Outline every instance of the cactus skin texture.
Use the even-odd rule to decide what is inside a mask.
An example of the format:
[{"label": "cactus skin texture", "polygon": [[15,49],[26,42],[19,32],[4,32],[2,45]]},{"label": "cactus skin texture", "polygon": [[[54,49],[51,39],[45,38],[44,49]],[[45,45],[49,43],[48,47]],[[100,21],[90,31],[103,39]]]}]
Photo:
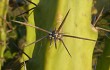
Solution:
[{"label": "cactus skin texture", "polygon": [[0,0],[0,18],[1,16],[0,21],[0,70],[1,70],[1,66],[3,65],[4,59],[4,51],[6,47],[6,24],[2,18],[6,19],[6,15],[8,6],[8,0]]},{"label": "cactus skin texture", "polygon": [[[40,0],[37,7],[34,10],[34,18],[36,26],[38,26],[44,29],[51,31],[58,28],[65,16],[68,10],[70,9],[70,11],[62,28],[60,32],[63,33],[71,35],[78,36],[84,38],[88,38],[92,39],[97,40],[98,33],[97,32],[91,25],[91,16],[92,0]],[[60,41],[57,41],[57,49],[56,49],[53,41],[51,46],[50,47],[50,43],[48,38],[41,41],[36,44],[34,49],[33,51],[32,58],[27,64],[27,69],[30,70],[92,70],[92,56],[94,47],[96,42],[85,40],[78,39],[74,38],[63,38],[63,40],[67,47],[69,51],[72,56],[73,57],[70,57],[64,47]],[[36,30],[36,35],[37,39],[41,38],[41,37],[46,35],[46,33],[42,32],[43,31]],[[32,49],[27,49],[25,50],[29,55],[29,50],[31,50]],[[31,1],[35,2],[37,1],[33,0]],[[40,53],[39,51],[40,49]]]}]

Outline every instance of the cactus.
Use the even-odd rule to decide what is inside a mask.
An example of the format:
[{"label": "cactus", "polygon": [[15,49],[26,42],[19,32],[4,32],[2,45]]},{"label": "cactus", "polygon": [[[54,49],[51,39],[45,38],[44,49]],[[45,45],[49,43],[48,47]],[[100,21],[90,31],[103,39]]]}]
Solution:
[{"label": "cactus", "polygon": [[[67,34],[84,38],[87,38],[96,40],[97,38],[97,31],[91,25],[91,14],[92,0],[68,0],[70,1],[66,0],[43,0],[43,1],[41,0],[38,5],[39,6],[34,9],[34,16],[35,24],[40,27],[46,30],[51,31],[55,29],[58,29],[59,26],[63,20],[68,10],[70,9],[70,11],[66,19],[65,20],[63,27],[62,27],[60,32],[66,34]],[[92,70],[92,55],[94,47],[96,42],[92,41],[74,38],[63,38],[63,40],[69,51],[72,57],[69,56],[62,43],[63,42],[57,41],[57,49],[56,49],[53,41],[50,47],[49,40],[48,38],[37,43],[33,51],[33,55],[31,52],[32,59],[27,63],[27,69],[30,70],[67,70]],[[37,30],[36,29],[37,36],[36,34],[37,39],[38,39],[46,35],[47,34],[41,31]],[[29,51],[24,51],[29,54],[30,54]],[[39,48],[40,50],[39,54],[38,55]],[[25,50],[29,50],[31,49],[27,49]],[[31,1],[35,2],[34,0]],[[37,1],[36,5],[38,3]],[[29,23],[31,23],[30,21]],[[41,50],[40,48],[41,46]]]},{"label": "cactus", "polygon": [[[7,8],[8,8],[8,0],[2,0],[0,1],[0,9],[1,9],[0,16],[1,18],[0,18],[0,70],[1,70],[1,66],[3,65],[3,62],[4,62],[4,51],[6,47],[6,24],[3,19],[6,19],[6,12],[7,12]],[[4,18],[2,19],[2,18]]]},{"label": "cactus", "polygon": [[[34,28],[27,26],[26,27],[26,31],[27,29],[26,34],[27,32],[26,37],[26,43],[27,41],[26,45],[27,45],[32,42],[36,40],[36,33]],[[29,45],[29,46],[24,48],[24,53],[25,51],[27,55],[28,54],[29,57],[32,58],[32,54],[34,49],[35,44],[31,44],[33,45]],[[34,18],[33,19],[34,16],[32,12],[33,11],[29,12],[32,14],[28,17],[28,23],[33,24],[31,25],[35,25]],[[25,61],[30,59],[24,54],[23,55],[23,60]],[[34,7],[31,3],[31,5],[29,5],[29,9],[33,8]],[[32,1],[35,2],[35,1],[36,0]],[[37,3],[37,0],[36,1]]]},{"label": "cactus", "polygon": [[[91,14],[92,4],[93,0],[47,0],[30,0],[34,3],[36,3],[34,5],[30,4],[29,6],[29,10],[30,9],[34,7],[34,11],[31,13],[31,11],[30,10],[29,15],[30,13],[32,14],[28,17],[28,24],[25,24],[23,25],[26,25],[26,45],[25,45],[23,53],[25,52],[27,54],[23,54],[22,57],[23,58],[19,58],[21,63],[22,64],[24,65],[21,70],[67,70],[92,70],[92,57],[95,44],[97,39],[98,33],[98,32],[91,24]],[[8,2],[8,0],[1,0],[0,3],[1,10],[0,15],[0,61],[0,70],[2,70],[1,68],[4,62],[4,52],[6,48],[6,40],[9,38],[7,34],[6,36],[6,26],[7,26],[5,21],[6,17]],[[99,59],[97,65],[96,70],[109,70],[109,45],[110,40],[107,37],[105,40],[105,46],[103,53]],[[110,6],[108,0],[103,2],[107,2],[107,3],[104,7],[104,12],[108,11]],[[101,0],[99,5],[97,3],[96,6],[98,9],[102,9],[103,8],[98,6],[100,5],[102,6],[102,4],[103,0]],[[35,40],[37,41],[40,41],[35,44],[34,42]],[[37,29],[35,31],[35,25]],[[12,67],[14,67],[14,64],[12,64]],[[15,67],[17,64],[18,63],[15,63]],[[19,21],[18,23],[19,23],[23,24]],[[28,61],[26,63],[23,61]],[[26,64],[26,67],[28,68],[25,68],[25,64]],[[106,27],[104,28],[108,28],[110,27]],[[26,1],[29,2],[29,0]],[[99,3],[99,1],[96,2]],[[96,23],[97,25],[97,20]],[[29,27],[28,25],[29,23]],[[33,41],[33,45],[32,43]],[[28,58],[27,56],[28,54]]]}]

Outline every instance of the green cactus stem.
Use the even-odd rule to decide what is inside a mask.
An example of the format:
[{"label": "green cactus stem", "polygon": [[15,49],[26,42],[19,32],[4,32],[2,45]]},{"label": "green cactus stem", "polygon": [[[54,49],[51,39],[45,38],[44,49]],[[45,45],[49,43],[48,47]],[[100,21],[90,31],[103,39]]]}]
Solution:
[{"label": "green cactus stem", "polygon": [[[0,18],[0,70],[1,70],[1,66],[3,65],[3,62],[4,62],[4,51],[6,47],[6,24],[3,19],[6,19],[7,8],[8,8],[8,0],[2,0],[0,1],[0,9],[1,11],[0,11],[0,16],[1,18]],[[2,19],[2,18],[4,18]]]},{"label": "green cactus stem", "polygon": [[[49,31],[51,31],[58,28],[65,16],[68,10],[70,9],[70,11],[66,19],[62,28],[61,29],[60,33],[68,34],[69,35],[76,36],[84,38],[88,38],[90,39],[97,40],[97,31],[91,25],[91,16],[92,0],[40,0],[40,1],[37,8],[35,8],[34,13],[34,18],[36,25],[40,27]],[[57,49],[56,49],[53,41],[50,47],[50,43],[49,38],[45,39],[40,42],[37,43],[33,51],[33,56],[31,60],[29,62],[27,66],[27,69],[30,70],[92,70],[92,56],[94,47],[96,42],[87,40],[79,39],[75,38],[63,37],[63,40],[69,51],[72,57],[69,56],[61,41],[57,41]],[[46,35],[46,33],[38,30],[36,30],[37,36],[36,35],[37,39],[38,39]],[[40,48],[41,46],[41,50]],[[40,49],[40,53],[39,51]]]}]

